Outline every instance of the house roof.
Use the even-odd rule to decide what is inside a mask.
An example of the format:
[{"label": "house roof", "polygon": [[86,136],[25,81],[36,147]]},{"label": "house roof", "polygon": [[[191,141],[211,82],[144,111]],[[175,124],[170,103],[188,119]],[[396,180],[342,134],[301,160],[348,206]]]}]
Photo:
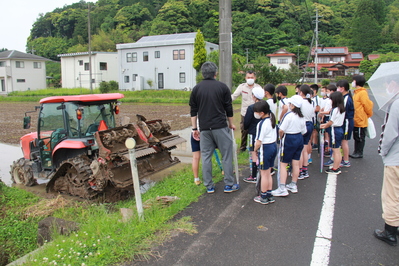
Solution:
[{"label": "house roof", "polygon": [[143,47],[164,46],[174,45],[189,44],[194,44],[197,32],[192,32],[188,33],[182,33],[162,35],[146,36],[141,38],[135,43],[131,43],[117,44],[116,47],[119,51],[120,49],[137,48]]},{"label": "house roof", "polygon": [[[84,56],[89,55],[89,52],[79,52],[77,53],[60,54],[56,56],[58,57],[69,57],[80,56]],[[92,55],[99,54],[115,54],[116,56],[117,52],[106,52],[92,51],[91,53]]]},{"label": "house roof", "polygon": [[[346,55],[350,52],[348,52],[348,47],[317,47],[317,54],[322,56],[323,55]],[[316,48],[312,48],[311,54],[314,55],[315,49]]]},{"label": "house roof", "polygon": [[295,54],[291,53],[286,50],[282,48],[278,50],[272,54],[267,54],[268,57],[291,57],[296,56]]},{"label": "house roof", "polygon": [[1,52],[0,53],[0,59],[18,59],[25,60],[48,61],[51,60],[40,56],[39,56],[32,54],[25,53],[15,50],[9,50]]},{"label": "house roof", "polygon": [[378,54],[370,54],[369,56],[368,54],[368,59],[371,60],[373,60],[378,58],[381,56]]}]

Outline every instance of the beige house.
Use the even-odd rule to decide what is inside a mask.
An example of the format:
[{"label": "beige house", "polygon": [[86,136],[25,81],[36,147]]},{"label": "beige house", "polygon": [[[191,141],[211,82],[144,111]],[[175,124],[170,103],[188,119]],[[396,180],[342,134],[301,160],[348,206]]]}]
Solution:
[{"label": "beige house", "polygon": [[0,52],[0,95],[5,95],[14,91],[21,91],[42,89],[46,89],[46,67],[45,63],[48,59],[35,55],[25,53],[15,50],[6,51]]},{"label": "beige house", "polygon": [[290,65],[292,64],[296,64],[295,59],[296,59],[296,55],[287,51],[284,49],[280,49],[275,52],[275,53],[266,55],[270,58],[270,64],[280,69],[290,69]]},{"label": "beige house", "polygon": [[[90,88],[89,53],[87,52],[82,52],[78,53],[61,54],[57,56],[61,58],[61,66],[62,88]],[[93,51],[91,54],[92,76],[92,88],[98,88],[100,83],[104,81],[110,82],[111,80],[118,81],[118,76],[117,72],[118,68],[118,56],[117,52],[97,52]]]}]

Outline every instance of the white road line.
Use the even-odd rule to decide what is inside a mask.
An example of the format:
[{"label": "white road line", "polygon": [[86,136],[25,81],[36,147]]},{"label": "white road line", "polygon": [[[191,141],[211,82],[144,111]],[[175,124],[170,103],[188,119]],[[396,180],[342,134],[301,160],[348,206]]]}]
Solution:
[{"label": "white road line", "polygon": [[327,181],[321,213],[313,249],[312,258],[310,265],[314,266],[325,265],[329,264],[332,235],[334,213],[336,193],[337,175],[333,174],[328,174]]}]

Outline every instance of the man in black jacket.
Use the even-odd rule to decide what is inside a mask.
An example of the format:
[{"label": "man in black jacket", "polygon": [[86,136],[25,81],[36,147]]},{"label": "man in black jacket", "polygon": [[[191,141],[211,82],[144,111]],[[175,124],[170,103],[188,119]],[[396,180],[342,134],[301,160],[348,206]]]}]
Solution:
[{"label": "man in black jacket", "polygon": [[[208,193],[214,193],[214,184],[212,180],[212,164],[211,159],[216,146],[221,152],[223,160],[223,169],[225,174],[224,179],[225,185],[224,192],[232,192],[236,191],[240,188],[234,181],[232,160],[233,156],[232,143],[233,139],[230,133],[230,129],[236,130],[233,121],[233,112],[231,94],[230,90],[226,84],[216,80],[217,66],[211,62],[206,62],[201,66],[201,71],[204,79],[194,87],[190,97],[190,108],[193,138],[200,141],[200,146],[201,152],[204,184],[207,188]],[[198,116],[199,125],[197,125],[197,118]]]}]

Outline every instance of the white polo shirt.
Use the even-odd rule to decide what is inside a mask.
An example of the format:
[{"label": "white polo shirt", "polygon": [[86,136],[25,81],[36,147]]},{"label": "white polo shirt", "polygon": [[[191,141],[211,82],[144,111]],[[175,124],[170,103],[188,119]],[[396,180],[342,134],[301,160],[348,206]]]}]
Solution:
[{"label": "white polo shirt", "polygon": [[290,111],[285,115],[280,123],[280,129],[285,132],[283,133],[290,134],[294,134],[301,133],[302,135],[306,133],[307,132],[306,123],[305,119],[300,117],[296,114]]}]

